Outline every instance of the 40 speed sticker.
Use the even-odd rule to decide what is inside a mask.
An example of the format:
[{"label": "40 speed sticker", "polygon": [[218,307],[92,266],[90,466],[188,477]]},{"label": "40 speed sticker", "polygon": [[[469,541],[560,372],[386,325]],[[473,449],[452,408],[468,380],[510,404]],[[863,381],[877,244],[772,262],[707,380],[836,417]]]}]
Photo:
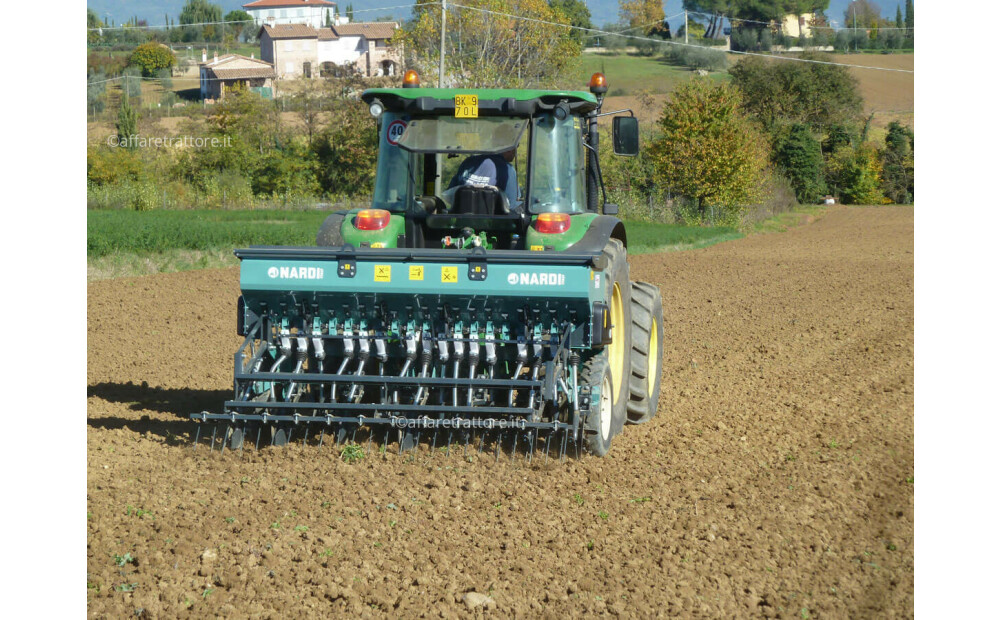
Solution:
[{"label": "40 speed sticker", "polygon": [[404,132],[407,126],[406,122],[402,120],[394,120],[388,126],[386,132],[386,138],[389,144],[396,146],[398,145],[398,141]]}]

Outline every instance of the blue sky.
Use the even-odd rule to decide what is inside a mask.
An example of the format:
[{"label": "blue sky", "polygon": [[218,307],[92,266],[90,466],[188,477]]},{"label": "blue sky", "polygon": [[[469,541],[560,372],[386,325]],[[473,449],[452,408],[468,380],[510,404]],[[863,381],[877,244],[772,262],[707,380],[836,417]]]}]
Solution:
[{"label": "blue sky", "polygon": [[[103,19],[107,12],[118,24],[126,21],[133,15],[138,15],[140,19],[146,19],[151,25],[163,25],[165,13],[176,20],[186,0],[88,0],[88,8],[92,9]],[[584,0],[590,9],[595,26],[599,27],[611,21],[617,21],[619,0]],[[413,4],[411,0],[379,0],[372,2],[348,0],[340,3],[342,8],[349,4],[353,4],[355,9],[384,7]],[[843,26],[843,13],[850,0],[831,0],[829,8],[826,12],[829,18],[836,21],[836,26]],[[391,14],[398,19],[406,19],[411,13],[409,8],[381,12],[377,11],[357,16],[359,20],[372,18],[382,15]],[[881,7],[883,17],[894,18],[896,4],[895,0],[873,0]],[[682,0],[665,0],[664,5],[665,14],[669,16],[683,12]],[[215,0],[214,3],[220,5],[224,13],[234,9],[239,9],[247,0]],[[683,15],[669,20],[673,32],[683,24]],[[898,2],[902,8],[904,2]]]}]

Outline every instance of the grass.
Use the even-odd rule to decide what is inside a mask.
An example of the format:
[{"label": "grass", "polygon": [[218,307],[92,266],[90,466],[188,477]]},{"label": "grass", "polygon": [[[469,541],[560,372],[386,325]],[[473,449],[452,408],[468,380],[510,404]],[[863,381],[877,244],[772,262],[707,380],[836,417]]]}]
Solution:
[{"label": "grass", "polygon": [[827,205],[800,205],[791,210],[778,214],[770,218],[754,223],[754,232],[759,233],[784,232],[789,228],[799,225],[805,217],[811,216],[816,219],[826,213]]},{"label": "grass", "polygon": [[[636,54],[599,52],[583,54],[574,81],[583,84],[588,83],[591,75],[596,72],[604,73],[607,78],[609,87],[609,96],[632,95],[645,91],[655,94],[670,93],[676,85],[692,78],[696,74],[686,67],[674,65],[662,59],[660,54],[652,56],[641,56]],[[729,80],[728,72],[712,72],[709,77],[714,80]]]},{"label": "grass", "polygon": [[720,226],[714,227],[695,227],[671,224],[625,221],[628,243],[628,251],[630,255],[635,255],[656,252],[684,250],[702,248],[722,242],[744,237],[736,228]]},{"label": "grass", "polygon": [[[314,245],[316,233],[328,211],[264,210],[191,210],[187,211],[157,210],[144,212],[89,210],[87,223],[88,281],[208,268],[234,267],[239,263],[232,253],[234,248],[255,245]],[[671,224],[625,221],[630,255],[647,253],[696,249],[743,237],[743,233],[733,227],[696,227]],[[805,215],[819,216],[826,210],[821,206],[805,206],[758,223],[754,232],[779,232],[798,224]]]}]

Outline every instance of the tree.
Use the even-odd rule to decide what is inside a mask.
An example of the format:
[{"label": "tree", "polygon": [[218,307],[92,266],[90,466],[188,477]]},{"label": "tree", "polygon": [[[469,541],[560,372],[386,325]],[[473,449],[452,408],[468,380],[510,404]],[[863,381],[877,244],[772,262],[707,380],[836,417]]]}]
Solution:
[{"label": "tree", "polygon": [[628,24],[630,28],[638,30],[644,35],[648,35],[651,29],[664,21],[665,15],[662,0],[619,0],[619,13],[622,20]]},{"label": "tree", "polygon": [[[855,119],[861,112],[862,100],[858,90],[857,81],[844,67],[826,64],[772,61],[757,57],[745,57],[729,69],[734,84],[742,91],[746,109],[762,123],[765,129],[773,133],[778,124],[786,122],[803,122],[818,131],[831,124]],[[801,58],[816,59],[822,58],[814,54],[803,54]]]},{"label": "tree", "polygon": [[909,41],[909,46],[912,47],[915,38],[914,25],[914,7],[913,0],[906,0],[905,9],[905,25],[907,38]]},{"label": "tree", "polygon": [[140,68],[144,76],[151,77],[155,75],[162,69],[171,69],[176,63],[176,59],[172,51],[164,45],[154,42],[150,42],[138,46],[129,57],[128,65]]},{"label": "tree", "polygon": [[346,10],[345,15],[349,21],[353,22],[354,20],[354,15],[353,4],[348,4]]},{"label": "tree", "polygon": [[775,150],[774,161],[792,184],[799,202],[814,204],[827,192],[823,177],[824,161],[820,143],[813,136],[808,126],[800,122],[791,126],[786,134],[781,137]]},{"label": "tree", "polygon": [[656,183],[697,201],[703,219],[708,206],[720,208],[723,214],[722,221],[737,223],[743,207],[760,199],[764,172],[768,167],[767,141],[742,110],[742,96],[738,89],[727,83],[714,84],[704,79],[694,79],[678,87],[665,105],[658,123],[661,134],[648,148],[656,175]]},{"label": "tree", "polygon": [[[549,0],[549,6],[556,12],[561,14],[563,18],[568,19],[569,24],[577,28],[582,28],[593,29],[590,10],[582,0]],[[569,35],[573,40],[582,45],[585,38],[591,36],[583,30],[569,30]]]},{"label": "tree", "polygon": [[913,203],[914,187],[913,131],[894,120],[888,126],[885,141],[885,146],[881,154],[881,161],[883,173],[882,184],[882,191],[888,199],[895,203],[902,204]]},{"label": "tree", "polygon": [[129,102],[129,97],[123,96],[121,99],[121,103],[116,124],[118,144],[130,150],[136,147],[134,140],[131,136],[137,136],[138,112],[133,108]]},{"label": "tree", "polygon": [[[465,0],[464,4],[485,11],[461,11],[449,14],[447,24],[446,84],[468,87],[506,87],[519,88],[541,85],[549,86],[571,68],[573,60],[580,55],[581,45],[566,35],[568,30],[539,22],[568,23],[568,18],[551,8],[545,0],[520,0],[518,15],[540,21],[531,21],[498,14],[511,12],[507,0]],[[437,72],[440,49],[440,9],[415,6],[413,19],[394,37],[394,41],[402,41],[407,54],[406,64],[420,70],[426,79],[433,80]]]},{"label": "tree", "polygon": [[904,28],[904,21],[900,6],[897,4],[896,8],[895,25],[896,28]]},{"label": "tree", "polygon": [[844,14],[844,23],[849,27],[854,28],[856,19],[857,27],[862,29],[866,28],[870,28],[872,23],[878,24],[881,17],[881,9],[873,0],[854,0],[847,5]]},{"label": "tree", "polygon": [[[206,0],[187,0],[180,14],[180,21],[181,25],[195,24],[203,24],[222,21],[222,10],[220,6],[211,4]],[[209,41],[215,40],[221,36],[222,29],[218,30],[211,25],[205,25],[199,29],[204,40]]]},{"label": "tree", "polygon": [[254,26],[252,17],[246,11],[240,10],[232,10],[225,14],[223,21],[230,22],[225,25],[230,34],[234,37],[240,36],[247,25]]}]

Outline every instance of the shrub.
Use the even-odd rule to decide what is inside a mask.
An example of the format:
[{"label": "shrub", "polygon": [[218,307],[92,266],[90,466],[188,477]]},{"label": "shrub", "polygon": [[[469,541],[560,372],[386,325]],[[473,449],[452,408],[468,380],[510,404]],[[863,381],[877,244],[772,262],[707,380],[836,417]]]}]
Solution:
[{"label": "shrub", "polygon": [[149,42],[138,46],[129,57],[128,64],[140,68],[144,76],[148,77],[152,77],[156,75],[160,69],[169,69],[176,64],[176,59],[172,51],[164,45],[153,42]]},{"label": "shrub", "polygon": [[787,177],[794,189],[797,200],[804,203],[817,203],[826,190],[823,175],[824,161],[820,144],[813,136],[806,125],[798,123],[791,126],[785,134],[779,138],[774,155],[774,161]]},{"label": "shrub", "polygon": [[88,185],[100,186],[119,184],[140,179],[143,171],[143,163],[138,154],[127,149],[103,146],[97,147],[90,146],[87,151],[87,177]]},{"label": "shrub", "polygon": [[863,144],[857,148],[841,147],[833,153],[827,165],[827,181],[839,201],[845,204],[882,204],[885,200],[880,188],[882,171],[878,152],[871,144]]},{"label": "shrub", "polygon": [[726,54],[720,51],[716,51],[706,47],[672,46],[666,55],[671,61],[688,67],[692,69],[717,70],[723,70],[727,68]]}]

